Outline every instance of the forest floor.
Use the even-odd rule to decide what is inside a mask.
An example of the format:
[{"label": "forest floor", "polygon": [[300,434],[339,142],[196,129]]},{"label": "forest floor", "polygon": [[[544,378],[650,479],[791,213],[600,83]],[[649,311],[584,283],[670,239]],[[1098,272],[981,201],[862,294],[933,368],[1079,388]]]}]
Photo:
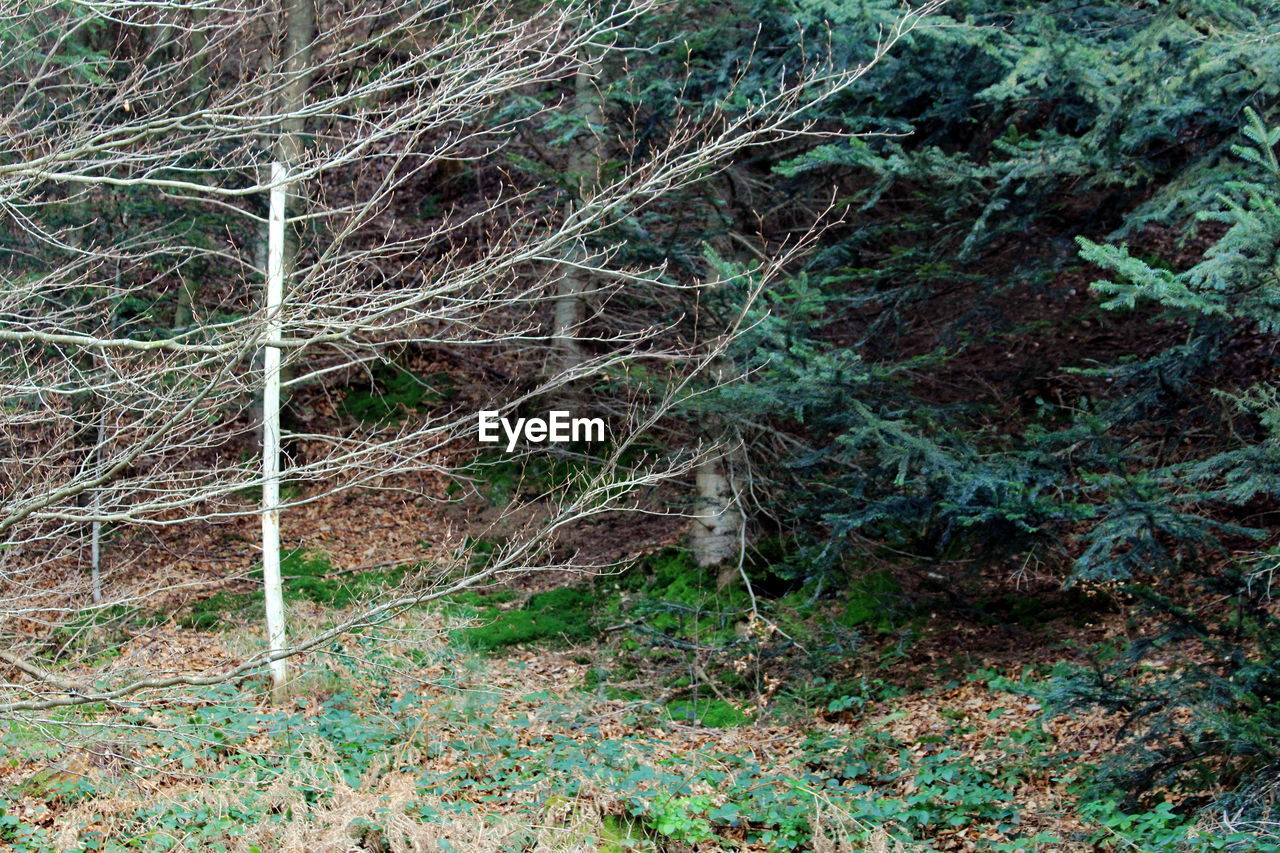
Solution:
[{"label": "forest floor", "polygon": [[[441,603],[412,608],[297,661],[288,703],[272,707],[260,679],[189,691],[182,696],[139,695],[122,704],[46,712],[8,725],[1,741],[0,849],[25,850],[449,851],[552,850],[1045,850],[1145,849],[1127,839],[1128,825],[1080,806],[1079,784],[1117,745],[1123,720],[1099,711],[1048,717],[1041,696],[1051,667],[1134,630],[1099,593],[1046,593],[1046,577],[989,578],[954,567],[867,567],[848,595],[830,602],[808,589],[764,589],[754,617],[742,593],[694,580],[686,556],[668,546],[680,530],[660,520],[625,546],[645,554],[624,573],[599,577],[527,575]],[[261,647],[260,591],[247,575],[194,593],[176,577],[168,599],[85,625],[72,638],[85,672],[109,659],[115,674],[211,672]],[[370,554],[368,536],[334,536],[316,521],[313,540],[286,561],[292,624],[298,637],[331,626],[380,589],[405,583],[402,560],[425,558],[418,540],[391,538]],[[242,535],[227,527],[183,546],[190,553],[232,554]],[[390,506],[360,518],[400,531],[411,508]],[[1176,822],[1171,810],[1157,810],[1151,820]]]}]

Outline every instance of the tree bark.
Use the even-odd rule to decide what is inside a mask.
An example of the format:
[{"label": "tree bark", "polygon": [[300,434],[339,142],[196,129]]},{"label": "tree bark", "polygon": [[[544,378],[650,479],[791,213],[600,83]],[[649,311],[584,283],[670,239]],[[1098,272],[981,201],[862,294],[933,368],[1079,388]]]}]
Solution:
[{"label": "tree bark", "polygon": [[[600,67],[599,57],[593,49],[586,49],[575,74],[574,115],[582,125],[581,135],[574,142],[568,163],[569,176],[576,186],[576,201],[568,210],[569,216],[589,202],[597,187],[605,157],[603,130],[605,118],[597,80]],[[567,262],[562,264],[558,278],[554,305],[553,352],[556,368],[563,372],[571,371],[585,362],[587,354],[579,338],[579,332],[586,319],[585,293],[589,287],[585,273],[578,264],[587,256],[580,244],[574,250]]]},{"label": "tree bark", "polygon": [[[721,589],[731,582],[737,571],[745,536],[746,520],[734,479],[742,449],[732,442],[725,424],[714,418],[703,418],[700,423],[702,430],[702,443],[709,448],[708,454],[695,470],[695,506],[689,532],[689,546],[700,568],[722,567],[716,581]],[[717,210],[709,217],[707,231],[715,236],[709,242],[723,258],[733,250],[730,241],[723,233],[725,228],[719,210],[726,205],[723,194],[718,187],[711,196]],[[710,380],[717,385],[726,382],[731,378],[731,364],[722,356],[709,366]],[[723,285],[719,275],[713,272],[709,282],[714,289]]]},{"label": "tree bark", "polygon": [[[190,77],[187,88],[193,110],[203,108],[207,103],[207,93],[209,81],[207,39],[204,27],[208,11],[200,7],[191,10],[192,24],[190,39]],[[180,285],[173,317],[173,327],[180,329],[190,327],[195,321],[195,307],[199,299],[200,283],[192,272],[184,268],[181,274]]]},{"label": "tree bark", "polygon": [[[689,532],[689,546],[699,566],[704,568],[721,567],[716,583],[722,589],[733,580],[744,540],[746,519],[741,506],[735,476],[740,449],[731,444],[725,426],[714,419],[705,419],[702,439],[709,447],[708,454],[696,467],[694,473],[696,501]],[[712,380],[718,384],[729,378],[729,365],[722,359],[711,365]]]},{"label": "tree bark", "polygon": [[690,530],[690,547],[699,566],[704,567],[724,566],[724,570],[718,577],[718,586],[722,588],[730,582],[737,567],[727,564],[741,553],[745,522],[731,474],[731,466],[726,464],[725,451],[721,444],[712,455],[698,465],[695,471],[695,485],[697,504]]},{"label": "tree bark", "polygon": [[272,165],[268,223],[268,252],[265,308],[267,320],[263,357],[264,379],[262,410],[263,500],[262,512],[262,537],[264,592],[273,701],[277,704],[284,702],[288,675],[285,654],[287,639],[280,560],[281,394],[282,384],[280,315],[286,278],[292,280],[296,273],[298,240],[287,225],[290,194],[296,184],[288,179],[301,160],[306,124],[302,114],[312,78],[311,54],[316,32],[315,0],[287,0],[285,11],[285,41],[281,66],[284,76],[280,108],[282,117],[277,138],[277,162]]},{"label": "tree bark", "polygon": [[280,559],[280,371],[281,351],[279,345],[281,334],[279,314],[283,298],[283,266],[285,218],[286,170],[282,164],[273,164],[272,176],[277,185],[272,189],[269,218],[269,255],[265,305],[267,320],[265,336],[262,447],[263,493],[262,518],[262,553],[264,592],[273,701],[279,704],[284,698],[287,676],[286,660],[274,656],[284,651],[287,644]]}]

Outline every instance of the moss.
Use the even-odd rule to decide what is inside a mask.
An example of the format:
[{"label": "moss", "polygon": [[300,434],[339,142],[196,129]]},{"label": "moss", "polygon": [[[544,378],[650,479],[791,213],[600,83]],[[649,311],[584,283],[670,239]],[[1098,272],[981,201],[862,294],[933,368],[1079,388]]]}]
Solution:
[{"label": "moss", "polygon": [[726,701],[717,699],[695,701],[689,700],[678,700],[667,705],[667,711],[673,719],[685,721],[696,721],[703,726],[713,728],[729,728],[748,724],[752,721],[752,717]]},{"label": "moss", "polygon": [[213,630],[235,620],[239,616],[246,615],[252,606],[261,603],[262,597],[260,593],[233,594],[226,591],[220,591],[213,595],[193,603],[190,607],[188,613],[178,621],[182,627],[199,630]]},{"label": "moss", "polygon": [[607,670],[596,668],[591,668],[586,671],[582,684],[583,690],[592,691],[603,685],[607,684],[609,674]]},{"label": "moss", "polygon": [[643,824],[637,819],[612,815],[604,815],[601,819],[601,836],[598,848],[599,853],[623,853],[623,851],[634,849],[647,838]]},{"label": "moss", "polygon": [[367,423],[384,424],[403,420],[406,415],[424,410],[432,404],[447,399],[457,392],[450,376],[441,372],[424,378],[396,365],[386,364],[374,368],[368,385],[348,390],[340,406],[341,413]]},{"label": "moss", "polygon": [[454,636],[469,648],[486,651],[520,643],[557,642],[593,639],[597,634],[595,614],[596,602],[590,591],[580,588],[561,588],[532,596],[522,608],[504,610],[488,603],[474,614],[480,624],[456,632]]},{"label": "moss", "polygon": [[843,626],[848,628],[867,626],[886,633],[893,630],[894,610],[900,588],[896,580],[886,571],[866,574],[854,580],[850,585],[844,605],[837,621]]},{"label": "moss", "polygon": [[462,605],[475,608],[480,608],[509,602],[515,599],[516,595],[512,590],[499,590],[484,592],[469,590],[465,590],[451,596],[450,602],[456,605]]},{"label": "moss", "polygon": [[678,548],[668,548],[647,557],[636,564],[623,580],[622,586],[636,593],[628,605],[628,618],[641,618],[649,629],[673,637],[691,639],[710,644],[728,644],[737,640],[734,625],[750,607],[747,591],[736,584],[719,591],[716,587],[715,572],[699,567],[689,551]]},{"label": "moss", "polygon": [[[281,556],[281,571],[286,600],[304,598],[316,603],[336,607],[345,607],[402,581],[412,567],[395,567],[384,570],[335,575],[327,555],[293,549]],[[225,590],[191,604],[179,621],[184,627],[202,630],[212,630],[262,611],[264,595],[260,589],[251,592],[233,593]],[[258,565],[248,573],[251,579],[260,580],[263,576],[262,566]]]}]

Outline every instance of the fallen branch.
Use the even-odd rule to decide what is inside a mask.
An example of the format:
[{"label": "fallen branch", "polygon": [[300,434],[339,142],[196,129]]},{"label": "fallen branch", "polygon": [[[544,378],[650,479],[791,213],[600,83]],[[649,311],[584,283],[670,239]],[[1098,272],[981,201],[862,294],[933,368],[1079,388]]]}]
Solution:
[{"label": "fallen branch", "polygon": [[21,671],[35,680],[45,683],[61,691],[69,693],[83,694],[85,690],[82,686],[63,679],[43,669],[8,652],[0,651],[0,660]]}]

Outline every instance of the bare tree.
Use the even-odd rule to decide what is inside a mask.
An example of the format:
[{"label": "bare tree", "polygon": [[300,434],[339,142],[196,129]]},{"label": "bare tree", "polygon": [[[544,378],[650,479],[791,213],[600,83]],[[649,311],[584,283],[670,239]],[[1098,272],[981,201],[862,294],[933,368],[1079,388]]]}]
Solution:
[{"label": "bare tree", "polygon": [[[658,294],[676,287],[657,269],[628,268],[606,244],[610,226],[654,200],[713,174],[742,148],[817,131],[799,120],[807,109],[851,84],[864,70],[792,69],[773,91],[732,116],[686,117],[664,146],[583,187],[569,210],[535,205],[538,190],[495,178],[471,203],[405,227],[399,218],[407,203],[447,163],[496,159],[519,120],[500,107],[531,87],[584,78],[583,59],[608,50],[612,34],[662,10],[656,0],[640,0],[595,14],[584,4],[557,4],[515,14],[504,4],[392,3],[346,10],[342,19],[288,29],[283,63],[270,39],[273,10],[242,0],[107,0],[31,6],[0,0],[0,14],[39,48],[0,54],[0,114],[9,143],[0,160],[0,207],[9,237],[0,288],[0,467],[0,632],[17,662],[41,647],[40,630],[25,641],[18,621],[51,627],[82,606],[80,585],[69,571],[93,525],[167,527],[257,515],[268,518],[339,490],[376,487],[390,471],[453,473],[446,452],[474,439],[474,411],[452,411],[391,427],[335,435],[296,430],[278,437],[311,448],[282,469],[248,463],[238,451],[255,440],[255,423],[244,412],[273,376],[285,375],[275,395],[310,384],[347,381],[409,346],[487,353],[534,347],[544,352],[570,329],[545,310],[565,297],[567,267],[603,298],[631,287]],[[195,676],[123,676],[105,667],[86,685],[20,673],[36,685],[6,685],[0,713],[49,708],[231,678],[270,665],[282,680],[282,660],[407,605],[548,563],[547,542],[576,522],[633,504],[634,490],[692,470],[698,459],[688,455],[642,467],[621,464],[626,448],[687,388],[690,373],[713,363],[724,337],[701,352],[672,349],[655,327],[594,336],[593,352],[568,360],[536,385],[489,402],[506,412],[579,379],[645,360],[669,372],[672,390],[623,425],[600,468],[563,493],[545,521],[511,540],[482,570],[461,555],[426,583],[375,602],[334,629],[286,643],[280,602],[273,601],[268,649],[226,669]],[[265,220],[300,235],[292,262],[276,252],[266,269],[255,247]],[[69,75],[60,56],[71,38],[88,27],[108,35]],[[261,210],[262,198],[292,192],[307,198],[306,208]],[[929,11],[926,6],[884,36],[877,58]],[[100,401],[91,424],[76,399],[86,388]],[[275,490],[282,476],[303,487],[286,501]],[[70,205],[93,214],[91,223],[65,222]],[[154,321],[167,300],[183,323]],[[126,601],[105,585],[102,607]],[[262,490],[263,506],[244,500],[244,490]],[[267,457],[278,457],[264,429]]]}]

